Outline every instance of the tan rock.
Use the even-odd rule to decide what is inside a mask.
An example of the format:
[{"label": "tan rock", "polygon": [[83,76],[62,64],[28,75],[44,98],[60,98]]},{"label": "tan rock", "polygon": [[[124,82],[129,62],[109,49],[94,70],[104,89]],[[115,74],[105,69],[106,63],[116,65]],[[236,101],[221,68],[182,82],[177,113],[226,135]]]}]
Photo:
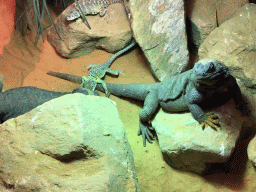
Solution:
[{"label": "tan rock", "polygon": [[256,4],[247,4],[241,8],[233,18],[227,21],[213,31],[211,33],[205,40],[199,49],[199,59],[210,58],[218,60],[222,62],[229,67],[237,67],[242,69],[245,77],[252,79],[256,84],[256,69],[255,65],[256,61],[256,19],[255,21],[256,13]]},{"label": "tan rock", "polygon": [[0,189],[19,191],[56,192],[65,192],[72,191],[76,192],[89,191],[140,191],[135,171],[132,153],[123,125],[120,119],[115,105],[107,98],[91,96],[76,93],[57,98],[50,101],[17,118],[11,119],[0,125],[0,142],[1,146],[0,151],[0,176],[1,180]]},{"label": "tan rock", "polygon": [[191,171],[200,174],[206,173],[208,166],[214,163],[222,163],[227,161],[234,151],[242,129],[244,133],[246,128],[256,128],[256,108],[255,101],[252,96],[241,83],[239,83],[241,88],[242,93],[248,103],[249,108],[252,110],[250,115],[246,116],[242,116],[241,112],[236,109],[234,102],[230,101],[207,112],[214,112],[219,118],[221,127],[216,131],[209,127],[207,127],[203,130],[196,120],[192,117],[191,113],[167,113],[161,110],[156,116],[152,122],[152,125],[156,131],[161,151],[166,162],[174,168],[185,171]]},{"label": "tan rock", "polygon": [[[251,163],[256,167],[256,136],[254,136],[254,138],[250,141],[248,146],[247,149],[248,158]],[[256,129],[256,122],[255,124],[256,116],[256,102],[255,98],[251,98],[250,101],[253,101],[251,106],[252,112],[252,114],[253,118],[249,121],[247,122],[247,126],[252,129],[248,130],[255,135]]]},{"label": "tan rock", "polygon": [[250,142],[247,149],[248,158],[252,164],[256,167],[256,137],[254,137]]},{"label": "tan rock", "polygon": [[130,0],[130,4],[131,18],[132,27],[135,39],[142,49],[144,53],[150,64],[151,69],[156,78],[161,81],[166,79],[185,70],[186,66],[187,68],[188,61],[187,38],[185,29],[184,12],[184,5],[183,0],[171,0],[167,1],[157,0]]},{"label": "tan rock", "polygon": [[[33,8],[33,1],[29,0],[17,0],[16,3],[15,21],[15,29],[20,31],[23,36],[27,35],[27,33],[28,29],[32,29],[33,25],[33,22],[35,19]],[[41,4],[39,5],[42,6],[43,5],[42,1],[37,1]]]},{"label": "tan rock", "polygon": [[[130,41],[132,37],[132,34],[129,22],[124,6],[120,3],[116,3],[108,7],[108,11],[106,15],[102,17],[98,15],[92,16],[86,16],[87,19],[91,27],[91,30],[80,18],[75,21],[66,21],[67,11],[62,12],[62,13],[55,21],[56,26],[61,38],[60,40],[52,26],[48,33],[48,40],[50,43],[60,55],[69,58],[77,57],[91,53],[94,49],[103,49],[109,52],[113,53],[118,51],[126,46]],[[66,9],[67,10],[75,6],[73,4]]]},{"label": "tan rock", "polygon": [[188,26],[188,36],[190,41],[194,44],[197,49],[209,34],[217,27],[234,16],[238,9],[249,2],[248,0],[224,0],[226,1],[220,0],[213,0],[209,1],[201,0],[186,0],[185,3],[186,14],[189,19]]}]

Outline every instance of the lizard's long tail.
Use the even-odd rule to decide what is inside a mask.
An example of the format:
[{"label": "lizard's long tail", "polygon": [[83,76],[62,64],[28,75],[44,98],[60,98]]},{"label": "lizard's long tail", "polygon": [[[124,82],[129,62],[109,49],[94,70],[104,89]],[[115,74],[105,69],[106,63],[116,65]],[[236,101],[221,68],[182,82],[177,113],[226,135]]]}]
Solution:
[{"label": "lizard's long tail", "polygon": [[82,82],[82,77],[74,75],[66,74],[67,73],[62,73],[50,71],[48,71],[47,74],[52,76],[66,80],[77,84],[81,84]]},{"label": "lizard's long tail", "polygon": [[[144,100],[151,89],[153,87],[157,85],[157,83],[144,83],[124,84],[112,84],[106,83],[107,88],[111,95],[112,94],[117,96],[121,96],[135,99],[140,100]],[[70,81],[74,83],[81,84],[82,82],[82,77],[79,76],[62,73],[49,71],[47,74],[66,80]],[[106,92],[105,91],[102,85],[102,84],[98,83],[96,87],[96,90],[98,90],[102,92]]]},{"label": "lizard's long tail", "polygon": [[135,40],[133,39],[129,45],[116,53],[106,62],[102,64],[104,65],[108,67],[109,67],[114,60],[119,56],[133,47],[137,44]]}]

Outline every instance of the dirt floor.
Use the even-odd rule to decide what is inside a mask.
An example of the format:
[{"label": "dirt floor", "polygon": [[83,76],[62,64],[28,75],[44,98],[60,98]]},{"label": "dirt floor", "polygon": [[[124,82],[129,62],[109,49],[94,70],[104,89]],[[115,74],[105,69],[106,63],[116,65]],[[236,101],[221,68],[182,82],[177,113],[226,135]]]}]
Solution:
[{"label": "dirt floor", "polygon": [[[256,176],[255,169],[251,163],[247,161],[247,156],[246,151],[247,141],[243,140],[238,143],[238,150],[225,168],[230,173],[225,173],[223,169],[214,169],[213,174],[202,177],[192,173],[181,172],[170,167],[163,159],[156,139],[153,144],[148,144],[146,148],[142,146],[142,138],[137,135],[139,123],[139,117],[138,115],[143,103],[132,100],[119,98],[111,95],[110,98],[117,103],[117,107],[122,121],[126,130],[129,142],[133,151],[134,158],[138,179],[142,192],[165,191],[197,191],[228,191],[256,191],[256,183],[254,180]],[[91,64],[99,64],[105,62],[112,54],[99,50],[97,50],[86,56],[74,59],[65,59],[60,57],[46,40],[44,44],[41,38],[36,46],[34,42],[36,35],[21,36],[19,32],[12,30],[12,19],[8,24],[5,19],[0,19],[1,27],[4,26],[0,34],[0,71],[4,78],[4,90],[22,86],[33,86],[50,90],[61,91],[70,91],[80,86],[75,84],[46,75],[49,70],[78,75],[82,76],[87,74],[87,70],[84,66]],[[113,70],[121,70],[125,73],[117,78],[106,76],[105,81],[111,83],[132,83],[155,82],[139,46],[131,51],[116,60],[111,67]],[[0,18],[8,14],[4,13],[6,9],[0,9],[1,13]]]}]

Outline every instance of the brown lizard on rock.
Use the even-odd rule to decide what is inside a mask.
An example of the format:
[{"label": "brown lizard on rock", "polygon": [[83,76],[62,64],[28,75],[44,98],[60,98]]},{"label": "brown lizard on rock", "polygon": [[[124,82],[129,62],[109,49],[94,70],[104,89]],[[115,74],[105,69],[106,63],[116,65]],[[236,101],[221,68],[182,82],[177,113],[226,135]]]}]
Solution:
[{"label": "brown lizard on rock", "polygon": [[[151,144],[153,136],[152,132],[153,128],[148,124],[159,105],[165,110],[171,112],[180,112],[188,110],[190,111],[195,120],[197,120],[204,129],[207,125],[215,129],[220,126],[218,121],[218,117],[214,114],[208,114],[203,111],[204,105],[214,103],[214,106],[218,105],[221,99],[225,97],[233,98],[237,108],[245,115],[249,114],[251,110],[247,107],[247,103],[243,99],[241,92],[236,82],[236,80],[230,73],[228,67],[216,60],[210,59],[204,59],[197,62],[192,69],[170,78],[160,83],[148,83],[126,84],[110,84],[106,83],[106,87],[111,94],[118,96],[126,97],[144,101],[144,105],[139,113],[140,121],[139,130],[138,134],[143,136],[143,145],[146,146],[146,138]],[[82,77],[76,76],[72,76],[73,79],[62,78],[70,81],[82,83]],[[101,84],[97,84],[96,89],[104,92],[104,88]]]},{"label": "brown lizard on rock", "polygon": [[[101,17],[105,15],[106,14],[108,10],[107,7],[112,4],[117,3],[123,3],[123,0],[79,0],[78,2],[84,15],[95,15],[99,14]],[[67,15],[68,15],[66,19],[69,21],[72,21],[80,17],[81,17],[81,13],[77,6],[75,8],[68,10]]]}]

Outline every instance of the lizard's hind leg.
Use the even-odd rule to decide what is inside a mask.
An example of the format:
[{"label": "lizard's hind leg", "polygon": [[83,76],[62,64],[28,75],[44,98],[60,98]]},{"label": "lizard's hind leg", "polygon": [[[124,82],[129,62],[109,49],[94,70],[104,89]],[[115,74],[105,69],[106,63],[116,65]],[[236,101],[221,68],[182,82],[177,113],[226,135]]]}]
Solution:
[{"label": "lizard's hind leg", "polygon": [[110,93],[107,88],[106,82],[104,80],[98,79],[97,78],[96,82],[102,84],[103,87],[105,92],[106,96],[109,97]]},{"label": "lizard's hind leg", "polygon": [[118,76],[120,74],[124,74],[122,71],[118,70],[115,71],[109,68],[108,67],[107,72],[113,75],[117,75]]}]

